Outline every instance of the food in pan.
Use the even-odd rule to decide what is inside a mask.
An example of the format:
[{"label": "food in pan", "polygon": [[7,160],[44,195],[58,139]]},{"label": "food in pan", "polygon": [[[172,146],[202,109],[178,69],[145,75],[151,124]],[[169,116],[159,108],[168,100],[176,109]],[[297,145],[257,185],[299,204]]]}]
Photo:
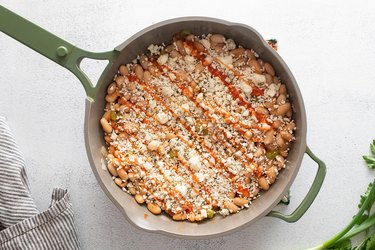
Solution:
[{"label": "food in pan", "polygon": [[120,66],[117,74],[107,90],[105,112],[100,122],[105,134],[104,139],[108,147],[106,158],[106,165],[116,184],[135,197],[136,202],[143,204],[154,214],[167,213],[175,220],[199,221],[213,218],[215,214],[226,216],[249,206],[260,194],[260,190],[268,190],[276,180],[279,172],[285,167],[285,161],[294,138],[295,123],[292,118],[292,108],[285,85],[281,83],[271,64],[262,60],[253,49],[245,48],[220,34],[210,34],[197,36],[187,31],[183,31],[173,36],[171,44],[149,45],[147,53],[139,55],[132,63]]}]

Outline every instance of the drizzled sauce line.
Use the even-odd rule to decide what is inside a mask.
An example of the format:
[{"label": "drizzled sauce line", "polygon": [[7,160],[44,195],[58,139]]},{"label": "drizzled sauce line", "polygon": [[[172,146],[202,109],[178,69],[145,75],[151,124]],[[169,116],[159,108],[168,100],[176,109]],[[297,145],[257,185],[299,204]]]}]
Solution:
[{"label": "drizzled sauce line", "polygon": [[[205,148],[207,152],[211,155],[220,166],[220,169],[225,172],[226,172],[230,180],[233,182],[232,178],[235,176],[227,169],[227,168],[222,162],[220,158],[218,158],[214,152],[206,145],[204,141],[202,141],[199,137],[186,123],[182,123],[180,120],[178,115],[169,107],[166,104],[160,97],[153,92],[154,90],[157,94],[158,93],[157,89],[156,89],[152,86],[146,84],[138,80],[138,83],[142,86],[144,90],[154,97],[154,99],[164,106],[165,109],[169,111],[172,115],[179,123],[181,125],[195,138],[197,142],[199,142],[201,146]],[[153,91],[149,90],[151,88]]]},{"label": "drizzled sauce line", "polygon": [[[176,172],[179,176],[180,177],[184,179],[186,183],[188,183],[195,192],[199,194],[199,197],[200,196],[205,199],[208,204],[210,204],[212,199],[214,202],[215,200],[211,195],[211,193],[200,181],[196,181],[196,183],[200,185],[203,190],[210,196],[211,196],[210,199],[211,200],[207,199],[200,195],[198,190],[194,187],[191,181],[189,183],[187,180],[181,173],[179,169],[170,165],[166,162],[165,162],[168,167],[172,170]],[[191,168],[187,163],[186,161],[181,161],[181,162],[184,166],[192,175],[193,176],[195,175],[195,171],[191,169]],[[155,132],[156,128],[149,123],[149,120],[144,119],[143,122],[148,128]],[[188,145],[189,147],[194,148],[194,146],[190,143],[186,141],[183,137],[178,134],[176,136],[184,143]],[[125,105],[127,105],[127,106],[135,111],[133,105],[126,101]],[[154,117],[150,114],[144,113],[146,116],[152,119],[157,122]],[[158,157],[159,161],[162,156],[161,157],[159,153]],[[140,107],[141,111],[142,110],[144,108]],[[142,145],[146,146],[143,142]]]},{"label": "drizzled sauce line", "polygon": [[[150,176],[150,172],[144,167],[136,161],[134,162],[130,162],[136,166],[140,167],[150,179],[157,183],[161,184],[160,187],[161,188],[165,191],[179,203],[179,199],[183,199],[184,200],[184,204],[188,204],[188,209],[189,207],[190,212],[193,212],[192,206],[193,207],[192,203],[187,200],[175,187],[174,189],[172,184],[171,186],[171,183],[165,175],[160,169],[160,168],[153,164],[151,165],[154,165],[154,170],[155,168],[167,183],[168,181],[168,189],[164,188],[163,185],[164,183],[155,178],[151,177]],[[133,149],[137,150],[141,154],[145,153],[130,139],[132,138],[128,136],[128,140],[132,145]],[[164,210],[167,210],[165,202],[158,200],[163,204]],[[132,135],[136,141],[140,141],[140,140],[136,135]],[[152,163],[149,159],[148,157],[147,160],[151,163]],[[175,196],[176,192],[178,195],[178,197]]]},{"label": "drizzled sauce line", "polygon": [[[185,88],[177,83],[177,82],[173,80],[168,76],[166,76],[177,88],[181,90],[181,91],[185,96],[187,98],[192,102],[196,105],[194,106],[201,108],[202,112],[209,118],[210,118],[213,123],[216,124],[216,120],[208,111],[204,111],[203,107],[197,103],[196,99],[194,99],[192,94],[185,95],[186,91],[186,88]],[[217,109],[212,109],[212,106],[208,103],[204,101],[205,105],[209,106],[209,110],[214,110],[215,113],[219,113],[223,118],[227,118],[229,113],[226,111],[220,111]],[[229,141],[231,145],[235,147],[238,151],[239,150],[238,146],[233,140],[233,139],[228,138],[223,128],[217,127],[223,134],[226,139],[227,143]],[[247,162],[248,161],[253,162],[253,158],[248,157],[246,153],[244,156],[246,160],[239,156],[241,158],[241,162],[249,169],[253,171],[253,170]],[[173,71],[169,68],[165,66],[162,67],[177,77],[179,77],[177,73]],[[237,123],[242,124],[238,121],[234,121],[232,124],[236,125]],[[240,130],[243,136],[246,133],[241,130]],[[242,150],[240,152],[244,153]]]}]

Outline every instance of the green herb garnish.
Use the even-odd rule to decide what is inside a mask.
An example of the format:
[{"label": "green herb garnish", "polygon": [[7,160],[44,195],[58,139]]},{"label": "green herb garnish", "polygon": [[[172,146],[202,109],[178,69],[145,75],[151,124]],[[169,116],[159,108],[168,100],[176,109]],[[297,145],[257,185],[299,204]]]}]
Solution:
[{"label": "green herb garnish", "polygon": [[207,217],[208,219],[212,219],[215,215],[215,211],[214,211],[210,209],[208,209],[207,212]]},{"label": "green herb garnish", "polygon": [[[369,229],[374,229],[375,225],[375,212],[371,213],[372,208],[375,202],[375,178],[368,186],[365,193],[360,196],[360,200],[358,206],[359,210],[357,214],[353,217],[349,224],[342,230],[327,241],[322,244],[310,249],[311,250],[325,249],[348,250],[370,250],[375,249],[375,233],[368,235]],[[363,156],[368,168],[373,169],[375,168],[375,141],[374,139],[370,146],[372,156]],[[357,246],[352,246],[351,238],[356,235],[363,232],[367,233],[366,234],[366,238]]]},{"label": "green herb garnish", "polygon": [[277,150],[270,150],[266,152],[266,157],[271,160],[275,159],[276,157],[279,153]]},{"label": "green herb garnish", "polygon": [[187,36],[191,34],[192,33],[188,30],[182,30],[180,33],[180,34],[182,38],[186,38]]},{"label": "green herb garnish", "polygon": [[367,155],[364,155],[363,158],[367,164],[368,167],[372,169],[374,169],[375,167],[375,140],[373,140],[373,141],[370,145],[370,150],[372,154],[371,156]]},{"label": "green herb garnish", "polygon": [[171,149],[170,151],[169,149],[168,155],[169,155],[171,159],[178,157],[178,151],[175,149]]},{"label": "green herb garnish", "polygon": [[111,111],[110,114],[110,118],[112,121],[116,121],[117,117],[117,115],[115,111]]}]

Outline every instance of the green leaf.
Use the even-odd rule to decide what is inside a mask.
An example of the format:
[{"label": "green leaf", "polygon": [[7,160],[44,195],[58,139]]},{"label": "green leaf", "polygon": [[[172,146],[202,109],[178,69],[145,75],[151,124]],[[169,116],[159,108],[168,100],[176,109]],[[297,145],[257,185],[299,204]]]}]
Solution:
[{"label": "green leaf", "polygon": [[117,115],[115,111],[111,111],[110,114],[110,118],[112,121],[116,121],[117,117]]},{"label": "green leaf", "polygon": [[373,183],[371,182],[370,182],[365,193],[366,194],[361,195],[360,197],[360,201],[358,205],[358,208],[361,208],[364,202],[368,196],[372,187]]},{"label": "green leaf", "polygon": [[188,30],[182,30],[180,33],[180,35],[184,38],[191,34],[192,33]]},{"label": "green leaf", "polygon": [[277,44],[277,40],[275,39],[270,39],[266,41],[270,42],[272,44]]},{"label": "green leaf", "polygon": [[360,218],[359,218],[357,223],[355,224],[359,225],[362,224],[365,220],[369,218],[370,217],[366,214],[362,214]]},{"label": "green leaf", "polygon": [[367,213],[368,216],[370,213],[371,208],[374,203],[375,199],[375,195],[372,196],[374,197],[369,197],[369,195],[371,191],[372,188],[375,188],[375,185],[374,187],[373,182],[370,182],[365,193],[365,194],[360,196],[360,201],[358,205],[358,208],[361,208],[363,205],[366,199],[370,199],[370,201],[366,209]]},{"label": "green leaf", "polygon": [[370,169],[375,169],[375,138],[372,143],[370,145],[370,149],[373,156],[368,156],[366,155],[362,156],[365,161],[367,165]]},{"label": "green leaf", "polygon": [[375,158],[371,156],[367,156],[365,155],[363,156],[362,156],[365,161],[368,165],[371,165],[375,164]]},{"label": "green leaf", "polygon": [[375,233],[373,234],[367,239],[366,246],[366,250],[371,250],[375,249]]},{"label": "green leaf", "polygon": [[373,155],[375,156],[375,138],[372,143],[370,145],[370,149]]}]

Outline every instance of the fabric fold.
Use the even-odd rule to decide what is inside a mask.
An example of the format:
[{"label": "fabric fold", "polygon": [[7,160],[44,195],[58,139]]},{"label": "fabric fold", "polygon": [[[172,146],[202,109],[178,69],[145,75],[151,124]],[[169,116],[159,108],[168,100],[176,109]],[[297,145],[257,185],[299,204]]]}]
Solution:
[{"label": "fabric fold", "polygon": [[39,213],[33,200],[30,193],[26,172],[24,159],[6,123],[5,118],[0,116],[0,250],[48,250],[52,249],[63,250],[71,250],[80,249],[73,218],[73,212],[68,191],[66,189],[56,188],[53,189],[51,200],[49,207],[46,211]]},{"label": "fabric fold", "polygon": [[25,168],[25,161],[5,121],[5,118],[0,116],[0,228],[6,228],[26,219],[39,213],[31,196],[27,179]]},{"label": "fabric fold", "polygon": [[69,195],[67,190],[59,188],[54,188],[52,195],[51,206],[45,211],[8,228],[4,230],[0,231],[0,250],[15,249],[31,249],[35,250],[54,249],[79,249],[79,244],[73,219],[73,213],[72,206]]}]

